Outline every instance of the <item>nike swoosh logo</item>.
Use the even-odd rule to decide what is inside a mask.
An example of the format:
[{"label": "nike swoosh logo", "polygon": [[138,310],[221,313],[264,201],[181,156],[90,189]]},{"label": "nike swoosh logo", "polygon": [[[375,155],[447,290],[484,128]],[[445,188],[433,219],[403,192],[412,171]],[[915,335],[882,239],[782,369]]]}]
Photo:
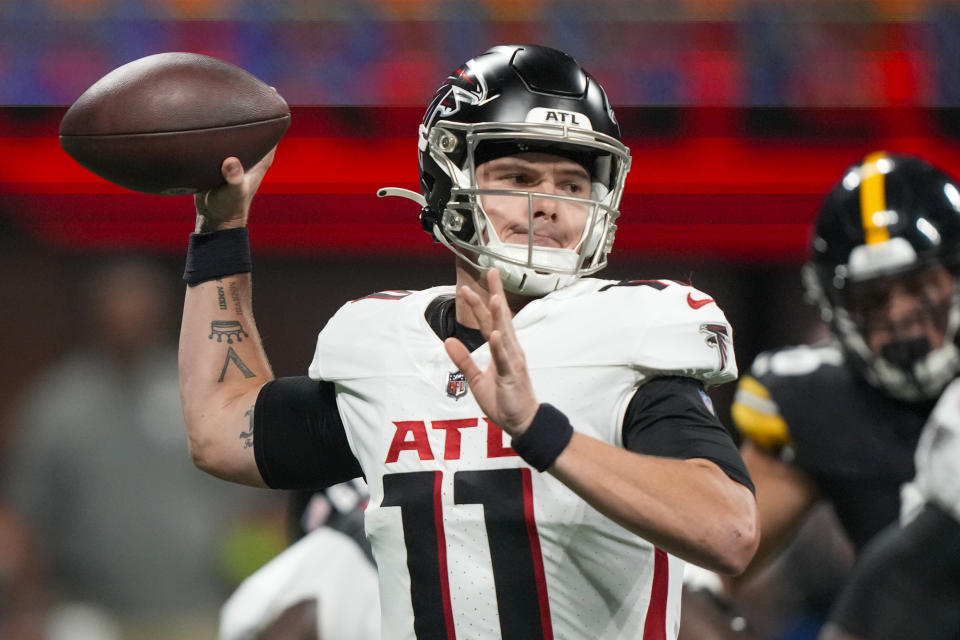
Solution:
[{"label": "nike swoosh logo", "polygon": [[693,309],[698,309],[708,304],[716,302],[712,298],[708,298],[700,300],[695,300],[689,292],[686,299],[689,306]]}]

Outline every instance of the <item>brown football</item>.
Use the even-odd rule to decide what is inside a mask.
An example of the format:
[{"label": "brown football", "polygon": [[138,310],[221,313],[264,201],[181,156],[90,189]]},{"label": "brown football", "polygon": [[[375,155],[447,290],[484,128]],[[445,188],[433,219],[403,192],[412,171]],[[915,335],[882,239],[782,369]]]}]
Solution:
[{"label": "brown football", "polygon": [[67,111],[60,123],[60,146],[80,164],[105,179],[134,191],[176,196],[206,190],[223,183],[220,167],[225,157],[236,156],[248,169],[278,143],[290,125],[289,105],[274,89],[239,67],[213,57],[193,53],[171,52],[144,57],[115,69],[88,88]]}]

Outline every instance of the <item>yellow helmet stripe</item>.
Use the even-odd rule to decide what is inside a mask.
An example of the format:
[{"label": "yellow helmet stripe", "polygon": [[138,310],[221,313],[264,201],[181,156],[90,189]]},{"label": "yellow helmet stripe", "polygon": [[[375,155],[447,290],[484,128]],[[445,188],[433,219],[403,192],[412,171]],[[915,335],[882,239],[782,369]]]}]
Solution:
[{"label": "yellow helmet stripe", "polygon": [[887,158],[887,154],[881,151],[870,154],[865,158],[861,166],[860,200],[862,224],[865,234],[865,241],[868,245],[888,241],[890,237],[889,232],[885,226],[878,225],[875,213],[886,210],[885,193],[885,176],[877,167],[877,161]]}]

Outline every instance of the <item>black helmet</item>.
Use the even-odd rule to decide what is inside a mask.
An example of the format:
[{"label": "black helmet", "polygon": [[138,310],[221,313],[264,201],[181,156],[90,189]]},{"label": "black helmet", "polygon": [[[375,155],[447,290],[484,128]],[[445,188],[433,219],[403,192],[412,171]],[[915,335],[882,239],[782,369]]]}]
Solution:
[{"label": "black helmet", "polygon": [[864,325],[857,312],[858,290],[868,290],[871,283],[909,277],[929,267],[942,266],[955,273],[960,255],[960,189],[953,178],[918,157],[874,152],[849,169],[826,196],[816,221],[810,261],[804,268],[804,281],[809,297],[819,304],[823,318],[829,322],[855,368],[871,383],[896,398],[913,401],[935,398],[960,369],[960,352],[955,344],[960,324],[960,306],[956,290],[948,303],[941,305],[945,343],[939,349],[899,347],[877,355],[868,348]]},{"label": "black helmet", "polygon": [[[619,127],[603,89],[575,60],[559,50],[533,45],[497,46],[461,65],[440,87],[427,110],[419,130],[419,159],[422,209],[421,224],[436,239],[481,271],[497,266],[509,291],[540,296],[604,267],[613,241],[618,208],[630,162],[629,150],[619,141]],[[475,168],[487,160],[528,151],[542,151],[570,158],[587,168],[593,185],[590,199],[577,199],[591,210],[582,237],[574,250],[529,245],[502,244],[489,223],[478,196],[491,192],[477,190]],[[530,199],[528,191],[496,192]]]}]

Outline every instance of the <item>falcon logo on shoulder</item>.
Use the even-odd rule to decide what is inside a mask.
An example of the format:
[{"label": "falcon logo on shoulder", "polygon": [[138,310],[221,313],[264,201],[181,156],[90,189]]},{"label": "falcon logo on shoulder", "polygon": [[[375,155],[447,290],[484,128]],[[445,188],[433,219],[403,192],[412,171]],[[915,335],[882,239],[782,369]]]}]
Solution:
[{"label": "falcon logo on shoulder", "polygon": [[730,361],[729,353],[730,339],[729,329],[727,325],[718,323],[705,323],[700,326],[700,333],[706,335],[706,343],[717,350],[719,355],[719,362],[718,371],[725,371]]},{"label": "falcon logo on shoulder", "polygon": [[449,374],[446,388],[446,392],[449,397],[456,399],[458,399],[466,394],[468,389],[468,384],[465,375],[460,370]]}]

